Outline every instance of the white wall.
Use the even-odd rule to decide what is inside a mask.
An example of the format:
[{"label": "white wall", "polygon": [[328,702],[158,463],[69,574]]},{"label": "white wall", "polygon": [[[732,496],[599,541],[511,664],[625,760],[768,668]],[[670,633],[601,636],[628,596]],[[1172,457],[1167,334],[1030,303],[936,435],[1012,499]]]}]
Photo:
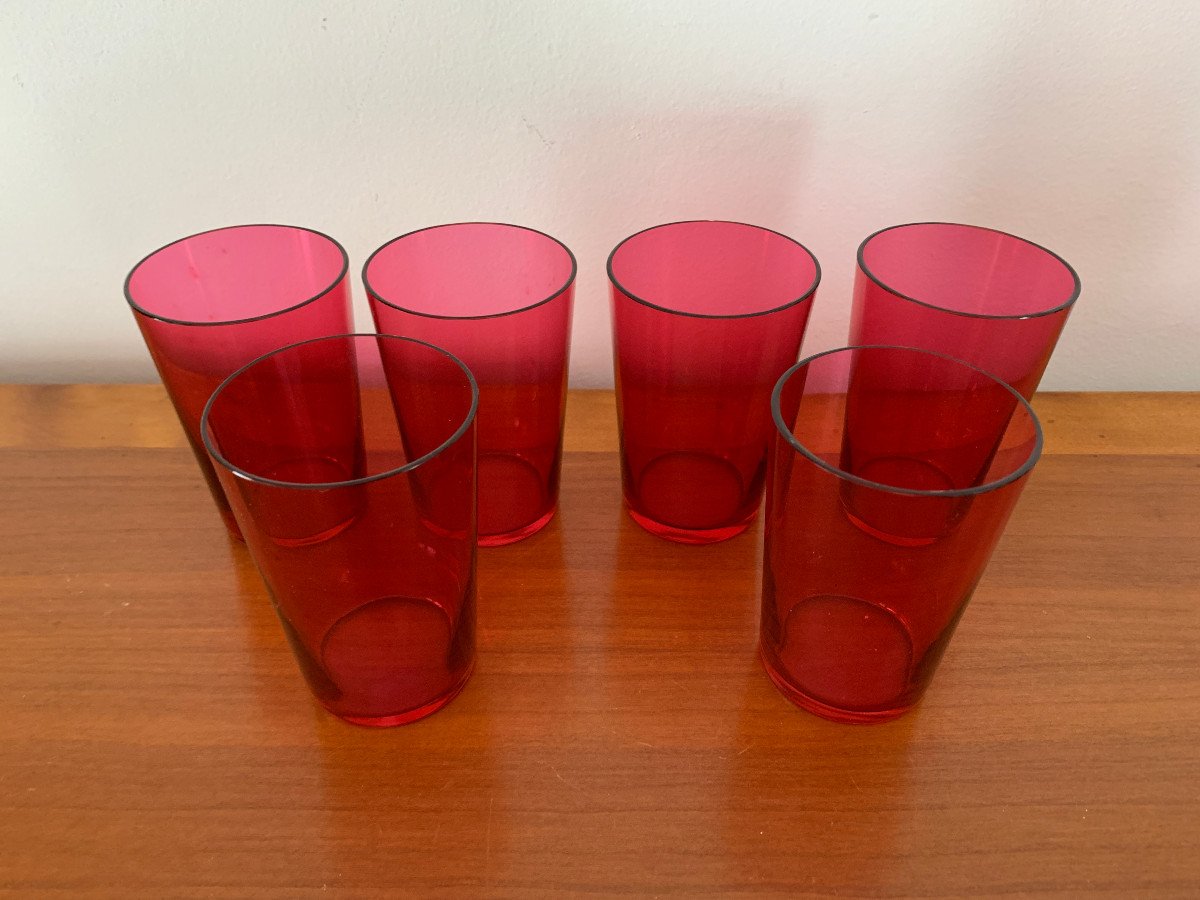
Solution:
[{"label": "white wall", "polygon": [[731,218],[765,225],[795,236],[815,251],[825,270],[807,348],[843,344],[856,245],[864,235],[886,224],[923,219],[961,220],[1014,231],[1053,248],[1076,266],[1085,288],[1042,387],[1053,389],[1200,389],[1200,5],[1191,0],[1073,2],[704,0],[413,0],[393,3],[2,0],[0,18],[0,381],[151,380],[154,375],[120,291],[127,269],[146,252],[178,236],[226,224],[268,220],[309,225],[338,237],[350,250],[354,275],[368,252],[389,237],[430,223],[493,218],[539,227],[565,240],[579,258],[573,380],[580,386],[610,382],[605,257],[617,240],[647,225],[684,218]]}]

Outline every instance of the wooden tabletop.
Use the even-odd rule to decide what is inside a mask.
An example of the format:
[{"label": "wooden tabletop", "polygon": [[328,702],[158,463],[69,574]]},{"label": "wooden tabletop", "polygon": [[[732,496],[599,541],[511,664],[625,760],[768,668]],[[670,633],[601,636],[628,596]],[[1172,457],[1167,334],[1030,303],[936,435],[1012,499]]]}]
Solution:
[{"label": "wooden tabletop", "polygon": [[611,393],[572,395],[560,514],[546,531],[518,545],[480,552],[479,667],[464,693],[442,712],[409,727],[373,731],[340,723],[310,701],[246,550],[228,541],[158,386],[0,387],[0,893],[69,896],[603,895],[736,894],[883,896],[1044,895],[1197,896],[1200,876],[1200,394],[1042,395],[1037,403],[1048,433],[1047,448],[921,708],[890,725],[840,726],[798,711],[771,687],[754,655],[760,529],[719,545],[687,548],[642,533],[621,511]]}]

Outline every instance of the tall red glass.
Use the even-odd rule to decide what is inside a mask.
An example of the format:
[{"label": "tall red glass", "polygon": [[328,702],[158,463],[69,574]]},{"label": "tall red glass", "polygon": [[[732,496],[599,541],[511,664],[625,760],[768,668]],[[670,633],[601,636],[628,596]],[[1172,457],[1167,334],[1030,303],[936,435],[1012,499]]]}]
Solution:
[{"label": "tall red glass", "polygon": [[329,236],[305,228],[276,225],[248,225],[223,228],[186,237],[151,253],[134,267],[125,281],[125,295],[223,519],[234,538],[243,539],[199,437],[201,412],[216,386],[234,370],[265,353],[290,343],[352,330],[346,250]]},{"label": "tall red glass", "polygon": [[657,536],[685,543],[706,543],[727,539],[747,529],[761,502],[771,430],[768,399],[775,380],[796,360],[820,277],[819,263],[805,247],[782,234],[752,225],[719,221],[688,221],[653,227],[618,243],[607,261],[612,301],[614,357],[624,499],[628,512],[639,525]]},{"label": "tall red glass", "polygon": [[1000,536],[1042,448],[1041,428],[1028,402],[1012,387],[977,368],[940,354],[909,348],[870,346],[829,351],[801,361],[780,379],[771,398],[776,430],[767,498],[760,649],[766,671],[784,695],[802,708],[839,722],[866,722],[888,720],[908,711],[922,696]]},{"label": "tall red glass", "polygon": [[446,348],[468,364],[479,384],[479,543],[483,546],[505,545],[532,535],[551,521],[557,506],[568,367],[568,357],[576,262],[567,246],[534,229],[498,223],[462,223],[427,228],[398,237],[376,250],[364,266],[363,277],[378,331],[412,336]]},{"label": "tall red glass", "polygon": [[894,226],[871,235],[859,246],[850,344],[892,344],[935,350],[966,361],[1002,378],[1029,400],[1036,389],[1081,288],[1077,274],[1062,258],[1034,243],[1000,231],[961,224],[929,222]]},{"label": "tall red glass", "polygon": [[355,724],[380,726],[406,724],[440,709],[463,688],[473,668],[475,648],[475,415],[479,394],[469,370],[449,353],[419,341],[385,335],[349,335],[317,339],[274,351],[236,371],[215,390],[203,413],[202,436],[251,553],[271,593],[278,614],[301,669],[318,701],[330,712]]}]

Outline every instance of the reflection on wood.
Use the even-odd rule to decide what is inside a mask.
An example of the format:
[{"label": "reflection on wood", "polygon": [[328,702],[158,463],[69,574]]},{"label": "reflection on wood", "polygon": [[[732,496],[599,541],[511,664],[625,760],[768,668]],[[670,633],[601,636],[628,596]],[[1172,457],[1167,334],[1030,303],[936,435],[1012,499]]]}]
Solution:
[{"label": "reflection on wood", "polygon": [[0,388],[0,627],[3,728],[0,732],[0,886],[16,894],[207,895],[433,894],[728,893],[958,896],[1007,893],[1185,896],[1200,890],[1197,844],[1200,705],[1200,395],[1049,395],[1036,401],[1048,429],[1048,455],[1037,469],[924,703],[907,718],[877,727],[838,726],[800,712],[774,691],[755,659],[759,526],[725,544],[689,548],[657,540],[633,526],[621,510],[611,393],[572,395],[560,513],[546,530],[517,545],[479,552],[479,667],[465,691],[448,708],[413,726],[376,732],[339,723],[312,702],[245,549],[229,543],[159,387]]}]

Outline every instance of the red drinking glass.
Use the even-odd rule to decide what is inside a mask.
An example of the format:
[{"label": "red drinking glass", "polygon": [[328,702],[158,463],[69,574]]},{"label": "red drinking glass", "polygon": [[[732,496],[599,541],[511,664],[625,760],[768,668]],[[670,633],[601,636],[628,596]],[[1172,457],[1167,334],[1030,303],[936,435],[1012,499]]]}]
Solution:
[{"label": "red drinking glass", "polygon": [[568,366],[568,355],[576,263],[571,251],[557,240],[533,229],[500,223],[460,223],[427,228],[398,237],[376,250],[364,266],[363,277],[378,331],[415,337],[445,348],[467,363],[478,382],[480,393],[478,424],[479,542],[481,546],[505,545],[532,535],[551,521],[557,506]]},{"label": "red drinking glass", "polygon": [[890,344],[931,349],[974,364],[1010,383],[1028,400],[1035,391],[1081,288],[1077,273],[1061,257],[1030,241],[996,230],[960,224],[931,222],[901,225],[881,230],[868,237],[859,247],[850,340],[851,345]]},{"label": "red drinking glass", "polygon": [[612,300],[614,357],[624,499],[633,521],[657,536],[685,543],[707,543],[732,537],[748,528],[761,503],[770,435],[769,396],[777,377],[796,361],[820,275],[819,263],[805,247],[783,234],[747,224],[719,221],[688,221],[654,227],[627,238],[614,249],[608,261]]},{"label": "red drinking glass", "polygon": [[216,386],[234,370],[271,350],[306,339],[351,331],[351,311],[347,277],[348,257],[341,245],[326,235],[306,228],[266,224],[227,227],[185,237],[152,253],[136,265],[125,280],[126,297],[222,517],[234,538],[242,538],[200,437],[201,412]]},{"label": "red drinking glass", "polygon": [[203,412],[202,435],[250,552],[264,578],[300,668],[318,701],[330,712],[357,725],[405,725],[441,708],[463,688],[473,668],[475,645],[475,417],[479,392],[467,367],[443,350],[412,339],[381,335],[344,335],[303,342],[269,353],[235,372],[216,389]]},{"label": "red drinking glass", "polygon": [[784,696],[808,711],[842,722],[883,721],[906,713],[922,696],[1001,534],[1042,446],[1041,428],[1028,402],[1011,386],[973,366],[931,351],[870,345],[829,351],[801,361],[781,377],[771,397],[777,431],[767,494],[760,650],[767,672]]}]

